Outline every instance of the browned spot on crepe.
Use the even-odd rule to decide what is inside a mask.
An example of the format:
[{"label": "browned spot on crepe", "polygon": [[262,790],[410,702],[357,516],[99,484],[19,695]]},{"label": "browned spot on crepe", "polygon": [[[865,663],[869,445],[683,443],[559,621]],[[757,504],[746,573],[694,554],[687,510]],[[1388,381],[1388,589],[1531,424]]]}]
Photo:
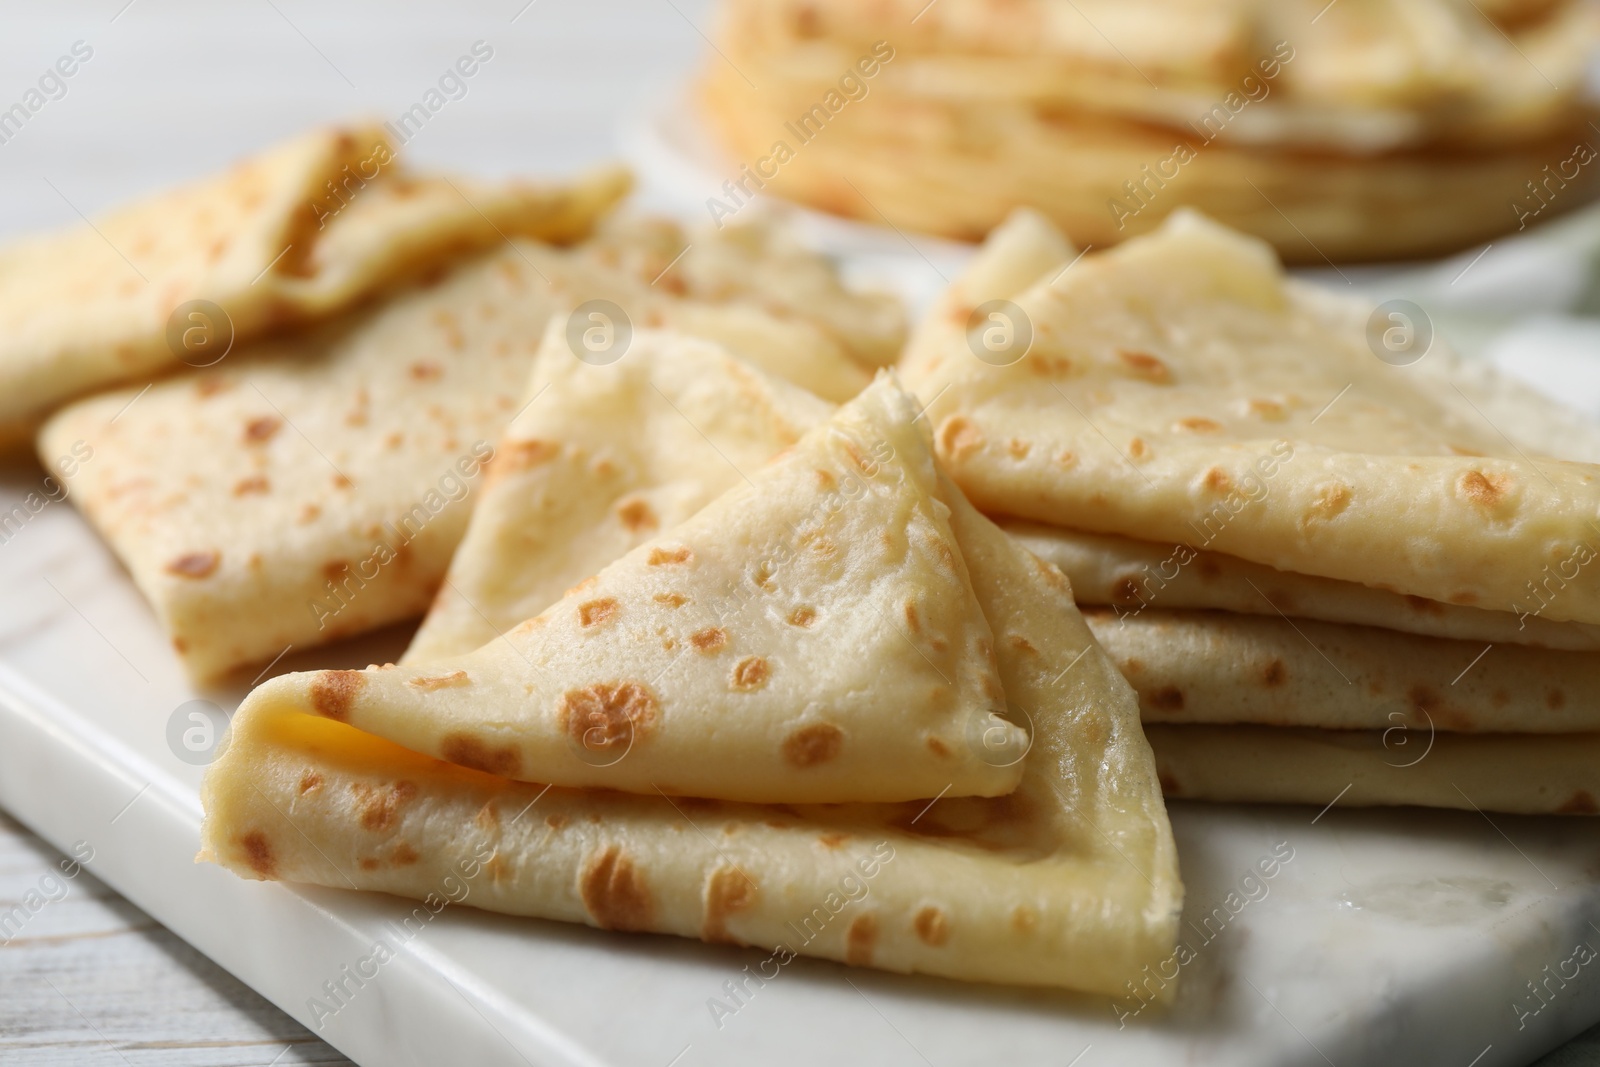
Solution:
[{"label": "browned spot on crepe", "polygon": [[786,762],[798,768],[807,768],[827,762],[835,758],[842,749],[844,735],[838,727],[829,723],[816,723],[796,729],[783,743],[782,749]]},{"label": "browned spot on crepe", "polygon": [[360,806],[360,824],[364,829],[376,832],[392,829],[397,823],[401,809],[417,794],[416,786],[408,781],[400,781],[389,787],[373,787],[361,782],[352,783],[351,790],[357,796]]},{"label": "browned spot on crepe", "polygon": [[1493,508],[1499,505],[1505,498],[1511,482],[1510,476],[1502,474],[1488,475],[1476,470],[1469,470],[1461,475],[1457,482],[1457,490],[1463,497],[1484,508]]},{"label": "browned spot on crepe", "polygon": [[220,553],[214,550],[187,553],[168,562],[164,568],[167,573],[184,578],[201,579],[209,576],[215,572],[220,562]]},{"label": "browned spot on crepe", "polygon": [[564,693],[560,712],[564,728],[573,741],[592,752],[606,752],[616,748],[626,748],[635,739],[645,737],[655,724],[659,711],[657,700],[645,685],[634,682],[620,682],[611,684],[599,683]]},{"label": "browned spot on crepe", "polygon": [[1152,707],[1159,710],[1173,712],[1182,710],[1185,701],[1183,691],[1175,686],[1166,686],[1150,692],[1149,701]]},{"label": "browned spot on crepe", "polygon": [[247,864],[254,873],[264,879],[274,878],[276,874],[276,859],[268,836],[262,831],[257,830],[248,832],[238,839],[238,843],[245,854]]},{"label": "browned spot on crepe", "polygon": [[578,614],[580,626],[587,628],[599,625],[612,617],[618,612],[620,605],[616,599],[608,597],[585,602],[578,605]]},{"label": "browned spot on crepe", "polygon": [[1284,663],[1279,659],[1275,658],[1261,668],[1261,681],[1267,688],[1275,688],[1284,684],[1287,678],[1287,672]]},{"label": "browned spot on crepe", "polygon": [[647,562],[652,566],[688,563],[693,557],[692,551],[688,547],[669,548],[656,547],[651,550]]},{"label": "browned spot on crepe", "polygon": [[1171,381],[1171,373],[1166,364],[1157,357],[1144,352],[1121,350],[1117,353],[1122,362],[1135,376],[1154,383],[1165,384]]},{"label": "browned spot on crepe", "polygon": [[712,871],[707,880],[703,895],[704,916],[701,933],[702,940],[713,943],[741,943],[727,931],[726,920],[730,915],[747,910],[755,904],[757,891],[751,880],[735,866],[721,866]]},{"label": "browned spot on crepe", "polygon": [[856,917],[851,923],[847,933],[846,961],[852,965],[867,966],[871,964],[878,935],[878,923],[875,913],[867,912]]},{"label": "browned spot on crepe", "polygon": [[935,906],[930,905],[922,908],[915,915],[913,923],[917,936],[925,943],[934,947],[942,946],[947,942],[949,935],[948,921],[943,911]]},{"label": "browned spot on crepe", "polygon": [[697,651],[707,654],[712,654],[726,647],[728,643],[728,635],[725,629],[718,627],[710,627],[693,633],[690,637],[690,642]]},{"label": "browned spot on crepe", "polygon": [[800,607],[793,610],[788,617],[788,622],[792,625],[804,628],[810,626],[817,617],[817,612],[809,607]]},{"label": "browned spot on crepe", "polygon": [[961,415],[948,417],[941,425],[937,435],[937,442],[940,453],[945,457],[958,460],[981,448],[984,441],[981,431],[969,420]]},{"label": "browned spot on crepe", "polygon": [[659,525],[659,519],[646,501],[635,497],[618,503],[616,510],[619,519],[628,530],[635,533],[657,529]]},{"label": "browned spot on crepe", "polygon": [[322,671],[311,684],[308,697],[313,710],[319,714],[343,722],[347,722],[356,696],[366,685],[367,679],[361,672],[349,670]]},{"label": "browned spot on crepe", "polygon": [[503,777],[513,777],[521,770],[522,760],[521,754],[515,745],[493,746],[481,738],[469,733],[459,731],[446,734],[440,741],[440,756],[451,763]]},{"label": "browned spot on crepe", "polygon": [[770,677],[770,666],[764,658],[757,656],[750,656],[739,661],[731,671],[730,682],[733,688],[746,691],[751,691],[761,688]]},{"label": "browned spot on crepe", "polygon": [[598,926],[604,929],[628,931],[646,931],[652,928],[656,906],[642,873],[620,845],[611,844],[591,854],[579,877],[579,894],[590,916]]},{"label": "browned spot on crepe", "polygon": [[436,676],[412,678],[407,681],[408,685],[426,691],[433,691],[445,688],[463,686],[469,684],[469,678],[465,670],[457,670],[447,674]]},{"label": "browned spot on crepe", "polygon": [[275,416],[262,416],[250,420],[246,425],[243,432],[243,440],[249,444],[260,444],[269,440],[281,429],[282,421]]}]

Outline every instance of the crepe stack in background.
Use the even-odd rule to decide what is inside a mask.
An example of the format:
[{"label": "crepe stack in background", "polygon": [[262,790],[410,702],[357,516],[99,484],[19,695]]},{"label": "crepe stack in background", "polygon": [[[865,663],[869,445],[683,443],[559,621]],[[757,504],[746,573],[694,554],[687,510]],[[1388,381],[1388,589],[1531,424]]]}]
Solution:
[{"label": "crepe stack in background", "polygon": [[[206,774],[204,856],[245,875],[425,896],[451,872],[467,872],[472,905],[620,930],[670,933],[768,949],[780,965],[801,954],[900,971],[1123,995],[1173,949],[1181,897],[1174,846],[1132,692],[1094,643],[1062,577],[981,517],[937,470],[916,403],[886,376],[834,414],[705,341],[651,333],[615,367],[562,368],[573,357],[557,337],[545,346],[532,395],[559,390],[577,409],[544,408],[542,440],[522,417],[501,450],[537,459],[490,486],[453,570],[523,588],[556,572],[583,573],[587,560],[548,557],[590,531],[614,544],[611,516],[661,514],[710,490],[693,477],[708,444],[744,465],[732,487],[687,521],[651,537],[480,649],[453,613],[430,619],[426,662],[284,676],[257,688],[235,717],[226,751]],[[640,379],[661,380],[708,429],[704,443],[649,425],[639,455],[595,430],[584,415],[611,398],[623,419],[636,412]],[[627,486],[572,484],[585,455],[614,461]],[[764,467],[759,460],[803,422],[813,427]],[[518,611],[503,599],[488,603],[499,628]],[[650,466],[650,446],[677,451]],[[1147,993],[1168,1000],[1170,982]]]},{"label": "crepe stack in background", "polygon": [[1085,3],[893,0],[864,6],[843,0],[727,0],[697,91],[704,110],[729,159],[731,183],[707,205],[730,212],[760,188],[837,214],[976,241],[1019,205],[1039,208],[1083,245],[1101,246],[1149,231],[1178,206],[1194,205],[1224,223],[1267,240],[1291,263],[1413,257],[1450,252],[1581,205],[1595,187],[1595,136],[1583,96],[1585,63],[1600,33],[1595,6],[1585,0],[1402,0],[1329,4],[1324,0],[1099,0]]},{"label": "crepe stack in background", "polygon": [[[691,237],[670,222],[610,217],[589,240],[567,248],[527,238],[496,236],[494,246],[463,257],[455,245],[476,243],[475,229],[433,256],[427,276],[392,287],[381,298],[310,328],[236,346],[214,366],[190,370],[166,353],[182,373],[113,390],[66,405],[39,433],[39,454],[50,469],[85,451],[94,458],[62,472],[74,500],[110,543],[154,608],[188,670],[199,680],[422,614],[434,596],[471,509],[471,497],[487,465],[502,473],[537,460],[536,451],[496,456],[495,441],[518,408],[546,323],[556,319],[570,361],[575,350],[604,367],[627,350],[633,330],[668,324],[720,341],[765,369],[836,402],[853,396],[870,381],[870,368],[893,360],[904,336],[904,314],[891,298],[846,291],[825,261],[763,225],[731,227]],[[572,188],[549,186],[546,199],[565,205],[559,237],[583,237],[616,197],[595,195],[588,180]],[[390,247],[400,239],[394,227],[372,233],[371,247]],[[370,191],[356,197],[338,219],[355,218]],[[611,424],[624,439],[631,427],[618,420]],[[603,188],[626,188],[625,174]]]},{"label": "crepe stack in background", "polygon": [[1592,569],[1600,542],[1600,443],[1592,426],[1485,369],[1456,362],[1440,342],[1414,362],[1399,361],[1365,339],[1369,308],[1285,278],[1269,247],[1189,212],[1173,217],[1157,233],[1078,260],[1041,216],[1021,212],[995,234],[909,343],[904,374],[928,404],[940,456],[969,497],[1069,575],[1096,636],[1136,689],[1168,796],[1322,804],[1412,804],[1527,812],[1597,812],[1600,801],[1600,672],[1595,665],[1600,588]]}]

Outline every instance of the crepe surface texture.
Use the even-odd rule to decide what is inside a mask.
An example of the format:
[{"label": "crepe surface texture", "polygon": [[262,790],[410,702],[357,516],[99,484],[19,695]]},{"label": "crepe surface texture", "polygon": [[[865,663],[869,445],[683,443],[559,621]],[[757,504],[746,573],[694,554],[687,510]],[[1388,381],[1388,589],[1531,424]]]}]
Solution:
[{"label": "crepe surface texture", "polygon": [[1372,627],[1471,642],[1503,643],[1578,651],[1600,651],[1600,627],[1579,623],[1548,621],[1537,613],[1541,599],[1526,597],[1516,611],[1499,611],[1442,603],[1361,584],[1288,572],[1180,544],[1160,544],[1113,535],[1093,534],[1014,519],[1001,525],[1026,548],[1060,568],[1070,578],[1079,604],[1113,606],[1118,618],[1136,618],[1148,609],[1208,609],[1252,615],[1282,616]]},{"label": "crepe surface texture", "polygon": [[17,441],[55,406],[89,390],[219,360],[230,347],[290,323],[318,320],[414,271],[518,235],[563,242],[578,239],[631,185],[626,171],[597,171],[570,185],[475,181],[409,175],[377,127],[323,128],[263,151],[225,172],[133,203],[95,221],[15,242],[0,250],[0,437]]},{"label": "crepe surface texture", "polygon": [[805,430],[829,417],[833,406],[746,363],[714,343],[667,331],[639,331],[622,360],[600,366],[574,359],[559,322],[551,328],[536,359],[525,405],[496,446],[498,458],[479,498],[444,585],[403,661],[422,662],[477,650],[559,600],[565,592],[629,550],[679,524],[759,468],[773,454],[794,444]]},{"label": "crepe surface texture", "polygon": [[1304,804],[1319,808],[1404,805],[1525,814],[1596,815],[1600,809],[1600,734],[1466,734],[1409,730],[1329,730],[1238,725],[1151,725],[1146,726],[1166,796],[1224,802]]},{"label": "crepe surface texture", "polygon": [[1369,627],[1210,611],[1154,609],[1119,619],[1110,611],[1090,608],[1084,614],[1101,645],[1140,695],[1144,722],[1237,723],[1346,729],[1404,728],[1473,733],[1575,733],[1600,731],[1600,658],[1588,653],[1432,638]]},{"label": "crepe surface texture", "polygon": [[40,434],[38,450],[48,467],[79,445],[95,456],[68,481],[72,497],[117,552],[196,678],[212,679],[232,669],[420,615],[433,599],[466,526],[473,491],[505,425],[523,404],[533,356],[549,322],[565,323],[568,360],[602,364],[626,351],[634,323],[677,326],[720,340],[768,370],[834,395],[852,396],[869,375],[822,332],[746,304],[726,306],[673,295],[597,264],[582,251],[519,240],[313,330],[244,347],[213,367],[80,401],[57,413]]},{"label": "crepe surface texture", "polygon": [[[977,358],[982,329],[967,333],[972,307],[948,299],[916,332],[904,363],[906,380],[929,405],[940,457],[975,505],[990,513],[1215,551],[1282,570],[1369,585],[1438,602],[1508,612],[1529,601],[1531,587],[1600,544],[1600,466],[1551,459],[1529,424],[1574,425],[1575,417],[1453,359],[1438,342],[1419,360],[1400,365],[1380,359],[1365,339],[1370,308],[1286,279],[1267,246],[1182,212],[1155,233],[1051,271],[1011,298],[1031,344]],[[1548,621],[1600,622],[1600,585],[1568,580],[1537,612]],[[1577,453],[1590,458],[1591,428]],[[993,274],[991,255],[978,261]]]},{"label": "crepe surface texture", "polygon": [[264,684],[249,700],[318,711],[418,751],[521,780],[752,801],[906,800],[937,795],[1000,795],[1014,789],[1021,767],[992,765],[977,738],[1021,754],[1027,731],[1007,722],[990,633],[951,538],[934,468],[908,396],[885,379],[692,518],[639,545],[545,609],[474,653],[413,666],[288,675]]},{"label": "crepe surface texture", "polygon": [[450,872],[470,871],[467,904],[503,912],[760,947],[782,963],[799,954],[892,970],[979,981],[1055,986],[1119,996],[1172,951],[1181,901],[1175,850],[1130,690],[1093,644],[1060,573],[1019,549],[945,484],[953,540],[992,631],[1006,697],[1032,721],[1032,745],[1017,792],[991,799],[945,797],[934,803],[768,806],[527,786],[426,758],[336,721],[254,699],[240,710],[226,749],[205,779],[204,856],[250,878],[274,878],[424,897]]}]

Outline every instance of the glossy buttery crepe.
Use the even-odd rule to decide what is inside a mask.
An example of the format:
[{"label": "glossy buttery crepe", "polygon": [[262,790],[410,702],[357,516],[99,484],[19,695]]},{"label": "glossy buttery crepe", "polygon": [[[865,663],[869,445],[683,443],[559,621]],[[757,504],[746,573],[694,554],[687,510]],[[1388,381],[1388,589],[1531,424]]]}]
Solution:
[{"label": "glossy buttery crepe", "polygon": [[995,655],[1007,698],[1033,725],[1021,786],[1012,795],[876,805],[758,806],[524,785],[424,757],[333,719],[254,698],[246,703],[205,783],[204,856],[246,877],[305,881],[423,897],[467,859],[482,863],[466,901],[491,910],[760,947],[781,963],[798,953],[901,972],[1122,994],[1148,964],[1171,952],[1181,900],[1175,852],[1130,690],[1094,645],[1058,572],[1019,549],[944,483],[955,544],[995,638]]},{"label": "glossy buttery crepe", "polygon": [[1242,614],[1320,620],[1472,642],[1474,650],[1488,642],[1580,651],[1600,651],[1600,626],[1568,622],[1551,622],[1537,614],[1542,598],[1527,597],[1518,611],[1494,611],[1408,596],[1357,583],[1286,572],[1219,553],[1110,535],[1086,533],[1027,521],[1003,521],[1002,526],[1026,548],[1060,568],[1069,577],[1079,604],[1113,606],[1117,618],[1136,618],[1149,609],[1211,609]]},{"label": "glossy buttery crepe", "polygon": [[[466,525],[472,492],[502,430],[524,402],[531,360],[548,322],[591,300],[608,300],[639,325],[675,324],[723,341],[761,365],[836,397],[853,395],[868,375],[821,332],[747,304],[725,306],[675,297],[570,252],[520,240],[463,266],[440,281],[402,290],[383,303],[297,336],[250,345],[216,366],[140,388],[114,391],[68,406],[41,431],[38,448],[49,467],[81,441],[95,453],[68,482],[73,498],[119,555],[169,633],[188,670],[201,679],[417,615],[427,609]],[[576,361],[583,331],[600,328],[585,317],[567,357]],[[627,335],[612,329],[619,351]]]},{"label": "glossy buttery crepe", "polygon": [[[1180,541],[1283,570],[1359,583],[1446,603],[1507,612],[1530,602],[1531,588],[1600,545],[1600,466],[1545,458],[1552,454],[1592,456],[1594,430],[1581,430],[1575,416],[1452,359],[1439,343],[1419,361],[1397,366],[1379,359],[1365,340],[1370,309],[1288,280],[1266,246],[1183,212],[1154,234],[1051,271],[1011,297],[1030,325],[1032,341],[1020,358],[979,360],[968,343],[969,304],[948,298],[912,338],[905,363],[906,379],[930,405],[940,457],[975,504],[991,513],[1152,540]],[[1600,622],[1600,584],[1568,581],[1537,612],[1548,621]],[[1021,274],[993,261],[1011,255],[1011,237],[979,257],[979,275],[1008,281]],[[1556,426],[1574,435],[1565,445],[1553,441]]]},{"label": "glossy buttery crepe", "polygon": [[1010,724],[993,659],[993,638],[953,544],[933,465],[909,397],[885,378],[697,514],[633,549],[542,611],[476,651],[412,666],[287,675],[257,688],[250,702],[322,713],[429,755],[526,781],[759,802],[899,801],[938,795],[1001,795],[1016,788],[1020,762],[987,760],[981,740],[1020,756],[1028,746],[1025,728]]},{"label": "glossy buttery crepe", "polygon": [[[144,199],[90,223],[18,241],[0,250],[0,437],[17,440],[54,407],[88,390],[220,360],[227,350],[276,326],[322,318],[408,273],[518,234],[561,243],[582,237],[599,216],[627,191],[631,179],[620,169],[601,170],[570,185],[475,181],[408,174],[377,127],[321,129],[265,151],[215,176]],[[180,308],[201,299],[212,306]]]}]

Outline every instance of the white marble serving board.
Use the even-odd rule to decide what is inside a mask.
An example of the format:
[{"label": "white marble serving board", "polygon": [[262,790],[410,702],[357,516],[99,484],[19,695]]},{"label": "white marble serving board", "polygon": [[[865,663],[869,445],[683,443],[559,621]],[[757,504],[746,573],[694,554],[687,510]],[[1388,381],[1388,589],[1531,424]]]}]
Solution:
[{"label": "white marble serving board", "polygon": [[[449,907],[403,945],[390,925],[413,906],[385,896],[244,881],[197,863],[200,767],[180,760],[168,743],[169,719],[186,701],[209,698],[231,713],[240,692],[198,693],[186,684],[149,611],[108,552],[67,503],[50,503],[0,546],[0,805],[69,855],[90,853],[93,873],[358,1062],[514,1064],[939,1064],[1213,1065],[1435,1063],[1458,1067],[1524,1064],[1600,1019],[1600,962],[1584,966],[1543,1004],[1527,988],[1571,959],[1578,943],[1600,946],[1600,829],[1588,820],[1487,817],[1475,813],[1176,805],[1173,812],[1188,900],[1182,934],[1194,958],[1181,967],[1176,1007],[1119,1020],[1117,1006],[1103,999],[881,974],[798,960],[743,1004],[730,1001],[723,985],[764,954],[659,937],[628,936]],[[406,635],[392,632],[361,644],[292,656],[276,668],[362,664],[392,655]],[[386,938],[397,956],[339,1006],[322,987]],[[17,503],[39,475],[16,469],[0,480],[0,511]],[[1250,875],[1264,858],[1293,852],[1271,880]],[[319,1019],[312,997],[340,1010]],[[712,998],[738,1011],[715,1019]]]}]

